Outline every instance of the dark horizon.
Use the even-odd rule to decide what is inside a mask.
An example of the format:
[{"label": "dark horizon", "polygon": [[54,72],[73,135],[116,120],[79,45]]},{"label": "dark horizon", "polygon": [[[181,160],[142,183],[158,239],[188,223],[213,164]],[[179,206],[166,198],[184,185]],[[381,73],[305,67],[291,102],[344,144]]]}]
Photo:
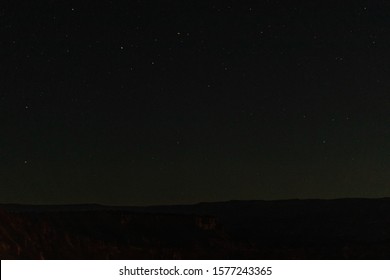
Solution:
[{"label": "dark horizon", "polygon": [[32,203],[28,204],[22,203],[15,203],[11,202],[7,203],[0,203],[0,208],[6,209],[11,206],[22,207],[62,207],[78,207],[76,206],[94,207],[111,208],[109,207],[117,208],[115,207],[122,208],[131,207],[140,208],[168,207],[183,206],[195,206],[205,204],[215,204],[238,203],[250,203],[265,202],[272,203],[277,202],[279,203],[299,201],[302,202],[306,202],[310,201],[312,202],[319,201],[323,202],[330,201],[350,201],[354,200],[357,201],[366,200],[364,201],[389,200],[390,202],[390,197],[341,197],[337,198],[297,198],[275,199],[263,199],[241,200],[236,199],[215,201],[209,201],[187,202],[167,204],[130,204],[126,205],[122,204],[112,204],[90,203],[71,203],[65,204],[57,203],[59,204],[51,203],[34,204]]},{"label": "dark horizon", "polygon": [[295,198],[390,197],[390,100],[389,96],[390,80],[390,5],[382,1],[355,1],[351,3],[326,3],[322,1],[206,1],[83,1],[33,1],[21,0],[4,4],[0,11],[1,57],[0,76],[0,167],[1,203],[53,204],[96,203],[115,205],[147,205],[192,203],[200,201],[217,201],[259,199],[273,200]]},{"label": "dark horizon", "polygon": [[318,260],[367,259],[372,260],[389,259],[390,255],[389,224],[390,198],[382,199],[297,200],[271,201],[237,201],[183,205],[139,207],[124,207],[89,205],[37,206],[15,205],[0,205],[0,232],[2,249],[0,255],[1,259],[70,259],[74,260],[93,259],[133,260],[184,259],[221,259],[304,260]]}]

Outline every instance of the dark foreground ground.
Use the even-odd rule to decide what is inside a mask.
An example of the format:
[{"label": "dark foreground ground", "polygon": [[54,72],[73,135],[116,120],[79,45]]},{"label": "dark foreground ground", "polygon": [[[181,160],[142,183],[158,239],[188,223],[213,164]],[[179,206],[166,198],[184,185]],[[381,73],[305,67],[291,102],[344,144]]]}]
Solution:
[{"label": "dark foreground ground", "polygon": [[202,203],[194,205],[143,207],[112,207],[93,205],[38,206],[18,205],[0,205],[0,259],[390,259],[390,198],[378,199],[299,200],[269,201],[235,201],[215,203]]}]

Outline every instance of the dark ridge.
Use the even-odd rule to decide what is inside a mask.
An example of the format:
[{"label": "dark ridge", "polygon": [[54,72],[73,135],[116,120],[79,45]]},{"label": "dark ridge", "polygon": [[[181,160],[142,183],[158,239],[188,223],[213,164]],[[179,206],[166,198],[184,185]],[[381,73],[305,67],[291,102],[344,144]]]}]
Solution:
[{"label": "dark ridge", "polygon": [[0,258],[5,259],[154,259],[386,259],[390,258],[390,198],[371,199],[349,198],[345,199],[323,200],[317,199],[301,200],[297,199],[274,201],[245,201],[207,202],[188,205],[151,206],[143,207],[119,206],[107,206],[96,204],[66,205],[34,205],[0,204]]}]

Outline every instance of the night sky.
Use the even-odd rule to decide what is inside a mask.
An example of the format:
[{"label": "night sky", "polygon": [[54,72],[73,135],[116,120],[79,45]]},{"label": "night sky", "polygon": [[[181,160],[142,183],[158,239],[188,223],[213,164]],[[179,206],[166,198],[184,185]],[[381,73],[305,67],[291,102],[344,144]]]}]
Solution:
[{"label": "night sky", "polygon": [[390,4],[386,1],[276,1],[197,1],[193,0],[151,1],[14,1],[0,4],[0,203],[99,203],[117,205],[139,205],[189,203],[238,199],[262,199],[376,197],[390,196]]}]

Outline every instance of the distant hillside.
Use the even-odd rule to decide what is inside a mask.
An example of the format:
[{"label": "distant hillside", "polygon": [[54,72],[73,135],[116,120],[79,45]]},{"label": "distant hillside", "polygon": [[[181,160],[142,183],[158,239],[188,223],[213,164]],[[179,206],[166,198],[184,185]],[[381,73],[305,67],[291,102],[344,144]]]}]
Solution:
[{"label": "distant hillside", "polygon": [[390,198],[379,199],[296,200],[272,201],[236,201],[209,203],[202,203],[191,205],[139,207],[119,207],[96,205],[68,205],[40,206],[9,204],[0,205],[0,259],[194,259],[390,259]]}]

